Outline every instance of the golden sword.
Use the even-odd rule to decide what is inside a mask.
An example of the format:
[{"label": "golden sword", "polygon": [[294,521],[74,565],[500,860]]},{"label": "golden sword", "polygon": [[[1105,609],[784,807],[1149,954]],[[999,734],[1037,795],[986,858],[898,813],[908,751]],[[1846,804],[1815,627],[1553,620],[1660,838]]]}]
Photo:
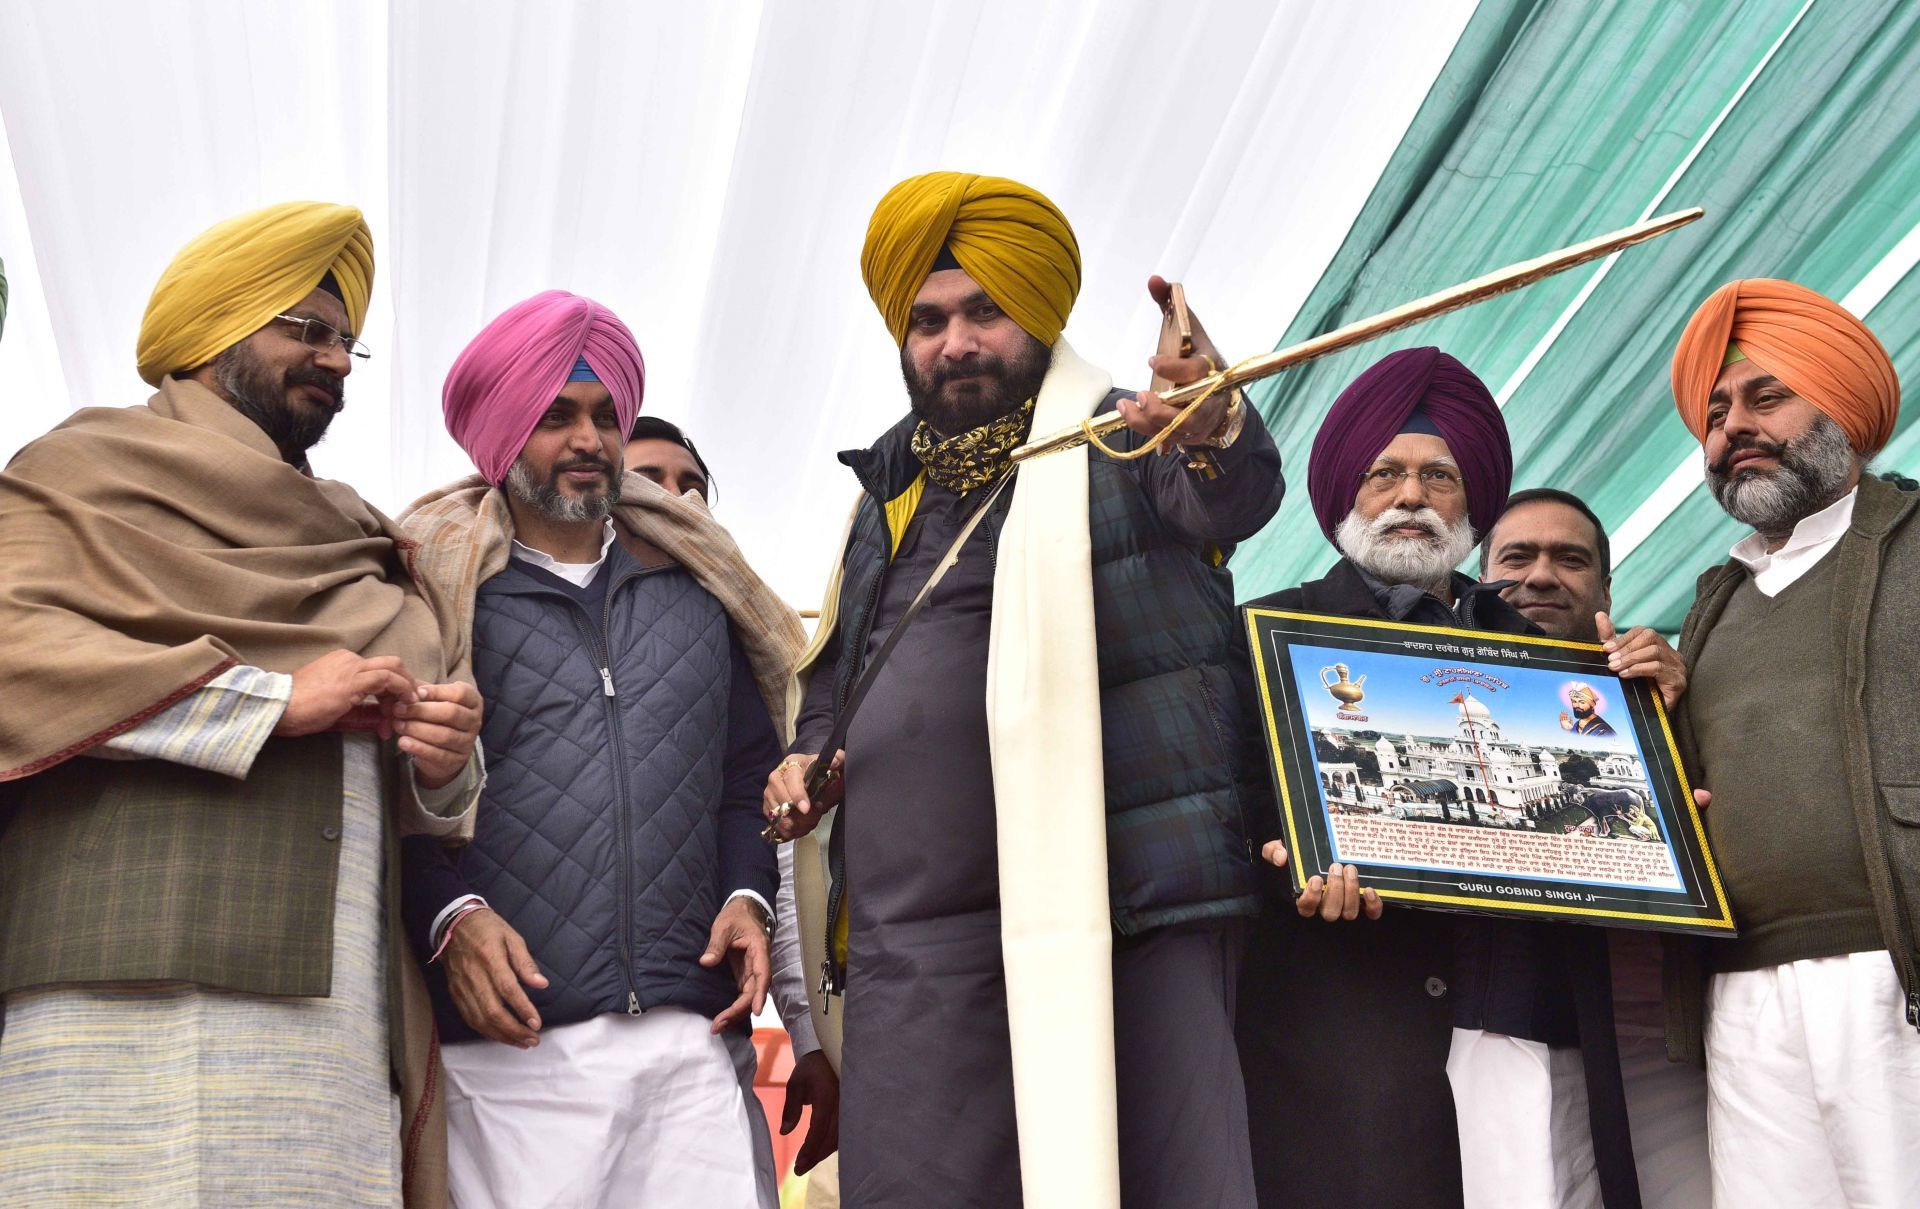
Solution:
[{"label": "golden sword", "polygon": [[[1695,207],[1656,217],[1495,271],[1268,354],[1254,357],[1163,394],[1162,399],[1173,406],[1193,405],[1220,391],[1229,390],[1450,312],[1493,298],[1680,228],[1702,217],[1705,210]],[[1119,414],[1110,414],[1032,441],[1012,451],[1013,463],[1071,449],[1125,427]]]}]

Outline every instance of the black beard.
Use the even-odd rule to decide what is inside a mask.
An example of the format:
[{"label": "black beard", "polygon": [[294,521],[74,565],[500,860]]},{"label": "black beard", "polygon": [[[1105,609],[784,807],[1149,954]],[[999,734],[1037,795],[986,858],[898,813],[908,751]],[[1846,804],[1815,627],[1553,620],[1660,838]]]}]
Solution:
[{"label": "black beard", "polygon": [[[258,426],[280,451],[284,459],[297,465],[309,450],[323,439],[334,417],[344,406],[344,377],[315,368],[297,368],[278,376],[272,367],[238,344],[221,353],[214,363],[216,381],[230,405]],[[332,406],[318,408],[289,400],[292,390],[304,386],[317,386],[332,396]]]},{"label": "black beard", "polygon": [[1573,715],[1578,720],[1584,720],[1593,716],[1595,712],[1595,706],[1583,707],[1575,706],[1573,709]]},{"label": "black beard", "polygon": [[[1008,415],[1037,394],[1050,365],[1051,349],[1028,335],[1022,352],[1011,363],[986,354],[977,354],[959,363],[940,362],[926,381],[919,378],[904,346],[901,352],[901,368],[913,413],[942,437],[952,437]],[[953,378],[963,375],[980,375],[949,392],[947,388]]]}]

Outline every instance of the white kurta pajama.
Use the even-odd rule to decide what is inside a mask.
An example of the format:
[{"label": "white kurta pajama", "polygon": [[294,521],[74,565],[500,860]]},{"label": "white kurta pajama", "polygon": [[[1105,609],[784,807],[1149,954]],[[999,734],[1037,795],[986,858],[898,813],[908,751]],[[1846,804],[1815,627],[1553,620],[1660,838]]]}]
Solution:
[{"label": "white kurta pajama", "polygon": [[[1713,975],[1708,987],[1706,1035],[1709,1137],[1715,1209],[1890,1209],[1920,1205],[1920,1034],[1905,1020],[1905,999],[1889,952],[1876,950]],[[1756,590],[1774,598],[1833,552],[1851,524],[1858,490],[1801,521],[1780,549],[1769,554],[1757,533],[1736,544],[1729,553],[1750,570]]]},{"label": "white kurta pajama", "polygon": [[[175,982],[58,987],[6,996],[0,1044],[0,1208],[87,1204],[194,1206],[398,1206],[401,1201],[399,1107],[390,1072],[386,953],[385,819],[379,746],[371,735],[357,732],[343,742],[343,800],[330,995],[325,998],[268,997]],[[162,758],[243,778],[283,711],[292,678],[240,666],[154,718],[104,745],[104,758]],[[464,776],[438,794],[422,791],[408,808],[433,830],[451,830],[478,792],[472,776]]]}]

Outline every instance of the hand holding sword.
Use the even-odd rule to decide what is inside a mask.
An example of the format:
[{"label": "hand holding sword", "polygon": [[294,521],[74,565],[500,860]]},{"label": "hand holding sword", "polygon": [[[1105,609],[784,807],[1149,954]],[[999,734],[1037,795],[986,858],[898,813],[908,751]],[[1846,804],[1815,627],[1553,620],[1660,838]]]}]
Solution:
[{"label": "hand holding sword", "polygon": [[[1705,211],[1696,207],[1659,216],[1498,270],[1268,354],[1257,356],[1166,392],[1160,401],[1192,410],[1195,415],[1212,401],[1212,396],[1447,313],[1525,287],[1572,268],[1617,253],[1630,246],[1658,237],[1700,219]],[[1034,437],[1011,454],[1015,466],[1029,459],[1073,449],[1129,425],[1122,417],[1105,416],[1083,422],[1079,427]]]},{"label": "hand holding sword", "polygon": [[[821,751],[835,754],[824,764],[818,755],[790,754],[769,775],[763,795],[764,839],[776,845],[808,835],[843,796],[844,741],[847,727],[874,676],[946,571],[958,560],[959,551],[1011,480],[1010,471],[977,491],[968,522],[872,659],[867,662]],[[1157,390],[1179,389],[1219,370],[1222,359],[1196,318],[1187,311],[1180,287],[1155,275],[1148,280],[1148,292],[1166,317],[1158,353],[1147,360]],[[1231,400],[1227,391],[1186,415],[1162,401],[1155,390],[1141,391],[1137,400],[1121,399],[1115,421],[1153,439],[1162,452],[1205,441],[1221,427]]]},{"label": "hand holding sword", "polygon": [[1224,427],[1232,392],[1224,389],[1209,396],[1189,417],[1181,415],[1185,408],[1167,403],[1161,393],[1194,384],[1221,370],[1227,363],[1198,320],[1187,308],[1182,287],[1155,274],[1146,282],[1149,294],[1166,318],[1158,352],[1148,359],[1153,384],[1133,399],[1121,398],[1115,412],[1124,426],[1150,439],[1172,428],[1161,448],[1163,452],[1173,452],[1172,446],[1200,446]]},{"label": "hand holding sword", "polygon": [[836,750],[831,759],[822,765],[817,755],[794,754],[787,757],[769,774],[767,786],[763,794],[763,815],[769,820],[762,837],[773,843],[789,842],[811,832],[826,812],[838,804],[844,790],[842,772],[845,756],[844,750]]}]

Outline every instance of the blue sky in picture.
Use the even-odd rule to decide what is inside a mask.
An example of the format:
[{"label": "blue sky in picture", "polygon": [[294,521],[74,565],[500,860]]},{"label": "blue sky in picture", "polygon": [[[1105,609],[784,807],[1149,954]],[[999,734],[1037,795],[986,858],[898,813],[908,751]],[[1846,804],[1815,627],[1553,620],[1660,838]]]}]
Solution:
[{"label": "blue sky in picture", "polygon": [[[1441,737],[1451,736],[1456,730],[1461,708],[1450,699],[1469,691],[1500,725],[1502,738],[1535,746],[1603,753],[1638,752],[1617,678],[1576,676],[1563,671],[1478,663],[1470,659],[1441,653],[1406,655],[1343,650],[1296,641],[1289,648],[1311,726]],[[1577,679],[1591,685],[1599,695],[1601,716],[1616,728],[1612,738],[1575,735],[1560,728],[1559,714],[1571,711],[1564,694]],[[1321,686],[1338,676],[1329,670],[1334,664],[1346,664],[1350,681],[1359,682],[1365,697],[1347,712],[1366,715],[1366,722],[1335,717],[1341,704]],[[1456,668],[1479,674],[1471,679],[1448,679]]]}]

